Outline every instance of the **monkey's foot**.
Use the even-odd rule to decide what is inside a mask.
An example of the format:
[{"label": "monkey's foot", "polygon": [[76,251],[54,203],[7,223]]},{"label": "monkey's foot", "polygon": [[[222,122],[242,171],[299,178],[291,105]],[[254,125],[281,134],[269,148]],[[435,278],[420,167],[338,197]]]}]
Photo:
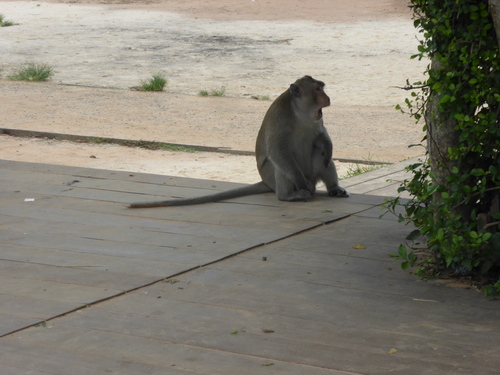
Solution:
[{"label": "monkey's foot", "polygon": [[334,197],[349,197],[349,193],[343,188],[339,186],[329,190],[329,196]]},{"label": "monkey's foot", "polygon": [[311,200],[312,196],[312,195],[310,191],[304,189],[300,189],[300,190],[295,191],[290,194],[286,195],[278,195],[278,199],[282,201],[288,201],[292,202],[299,201],[307,201]]}]

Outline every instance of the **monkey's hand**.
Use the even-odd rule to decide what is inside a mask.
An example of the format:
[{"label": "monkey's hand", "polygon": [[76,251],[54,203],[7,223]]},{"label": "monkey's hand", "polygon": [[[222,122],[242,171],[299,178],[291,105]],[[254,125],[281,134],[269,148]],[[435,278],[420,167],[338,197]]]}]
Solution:
[{"label": "monkey's hand", "polygon": [[333,188],[328,192],[330,197],[349,197],[349,193],[346,190],[339,186]]},{"label": "monkey's hand", "polygon": [[321,157],[322,157],[325,168],[329,165],[332,160],[332,157],[333,147],[329,137],[324,135],[323,136],[319,136],[316,140],[314,144],[314,147],[318,149],[321,153]]}]

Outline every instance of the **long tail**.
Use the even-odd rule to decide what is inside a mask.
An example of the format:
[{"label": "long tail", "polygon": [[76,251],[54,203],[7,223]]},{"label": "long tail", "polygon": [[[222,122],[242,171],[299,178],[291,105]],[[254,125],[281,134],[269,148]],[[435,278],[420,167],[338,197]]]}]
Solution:
[{"label": "long tail", "polygon": [[176,206],[189,205],[213,202],[230,199],[243,196],[272,192],[272,189],[268,187],[262,180],[261,182],[254,184],[221,192],[208,195],[190,198],[184,198],[152,202],[139,202],[130,204],[127,208],[146,208],[157,207]]}]

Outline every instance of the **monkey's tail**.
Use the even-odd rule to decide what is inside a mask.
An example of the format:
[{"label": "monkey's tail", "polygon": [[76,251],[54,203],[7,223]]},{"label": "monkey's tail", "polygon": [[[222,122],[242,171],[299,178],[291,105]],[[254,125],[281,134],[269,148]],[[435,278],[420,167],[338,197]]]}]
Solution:
[{"label": "monkey's tail", "polygon": [[143,202],[133,203],[128,206],[128,208],[148,208],[155,207],[178,206],[199,204],[213,202],[230,199],[243,196],[272,192],[273,190],[266,185],[262,180],[261,182],[246,186],[229,190],[203,196],[188,198],[184,198],[152,202]]}]

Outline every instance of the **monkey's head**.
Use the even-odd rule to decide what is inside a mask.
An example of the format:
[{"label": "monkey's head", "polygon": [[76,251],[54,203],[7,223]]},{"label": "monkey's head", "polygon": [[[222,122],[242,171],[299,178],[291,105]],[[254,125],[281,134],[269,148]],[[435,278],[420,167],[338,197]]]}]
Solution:
[{"label": "monkey's head", "polygon": [[316,121],[321,120],[323,116],[322,109],[330,105],[330,99],[324,91],[325,83],[314,79],[310,76],[304,76],[290,86],[290,92],[294,100],[298,103],[301,110],[311,114]]}]

